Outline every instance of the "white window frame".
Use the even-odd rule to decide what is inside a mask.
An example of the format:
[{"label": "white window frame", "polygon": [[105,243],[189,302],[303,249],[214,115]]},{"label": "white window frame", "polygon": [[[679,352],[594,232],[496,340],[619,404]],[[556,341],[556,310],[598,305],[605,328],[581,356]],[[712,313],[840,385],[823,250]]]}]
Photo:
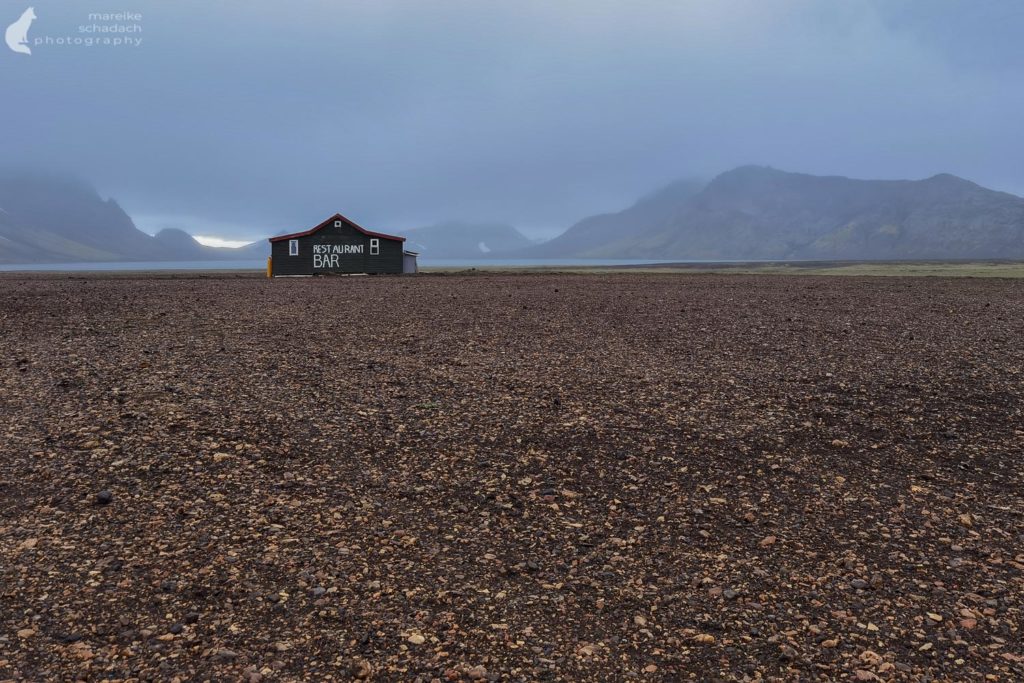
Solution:
[{"label": "white window frame", "polygon": [[371,256],[380,254],[380,240],[377,238],[371,238],[370,243],[370,254]]},{"label": "white window frame", "polygon": [[289,242],[289,256],[299,256],[299,240],[295,239],[291,239]]},{"label": "white window frame", "polygon": [[334,227],[338,228],[342,227],[342,223],[340,220],[336,220],[334,223]]}]

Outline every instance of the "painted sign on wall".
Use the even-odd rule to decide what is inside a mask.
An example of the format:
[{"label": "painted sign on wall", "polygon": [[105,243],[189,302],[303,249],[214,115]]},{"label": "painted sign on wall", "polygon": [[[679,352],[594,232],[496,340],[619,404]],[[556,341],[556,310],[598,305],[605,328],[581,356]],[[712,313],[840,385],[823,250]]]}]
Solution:
[{"label": "painted sign on wall", "polygon": [[340,265],[340,257],[343,255],[356,254],[363,254],[364,250],[364,245],[360,244],[315,244],[313,247],[313,267],[318,269],[321,268],[338,268]]}]

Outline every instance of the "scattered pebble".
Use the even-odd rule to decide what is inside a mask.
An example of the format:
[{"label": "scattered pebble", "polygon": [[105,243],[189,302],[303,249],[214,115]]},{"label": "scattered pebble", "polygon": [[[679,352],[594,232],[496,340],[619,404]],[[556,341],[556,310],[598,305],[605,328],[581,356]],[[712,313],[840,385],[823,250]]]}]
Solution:
[{"label": "scattered pebble", "polygon": [[0,374],[0,615],[0,680],[402,680],[427,682],[603,680],[1019,680],[1024,672],[1024,623],[1020,405],[1024,405],[1019,343],[1024,306],[1020,280],[704,276],[625,272],[608,275],[499,274],[273,280],[251,276],[10,276],[0,287],[0,357],[30,359],[32,372]]}]

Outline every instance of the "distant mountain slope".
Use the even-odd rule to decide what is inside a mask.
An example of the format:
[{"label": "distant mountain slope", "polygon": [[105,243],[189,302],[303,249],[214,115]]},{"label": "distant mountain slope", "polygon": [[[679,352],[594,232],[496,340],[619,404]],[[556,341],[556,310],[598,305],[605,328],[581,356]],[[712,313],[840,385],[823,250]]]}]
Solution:
[{"label": "distant mountain slope", "polygon": [[522,254],[532,258],[554,258],[568,256],[579,258],[595,257],[614,258],[605,255],[625,249],[634,250],[643,247],[630,243],[640,236],[640,231],[668,228],[685,209],[690,199],[704,188],[705,183],[697,180],[682,180],[671,184],[641,199],[630,207],[618,213],[597,215],[583,219],[558,236],[547,242],[532,247]]},{"label": "distant mountain slope", "polygon": [[532,242],[512,226],[495,223],[469,223],[452,221],[406,231],[404,235],[407,240],[404,248],[420,252],[423,259],[447,258],[451,259],[474,258],[517,250],[529,246]]},{"label": "distant mountain slope", "polygon": [[719,175],[706,188],[690,197],[669,220],[621,222],[621,234],[603,243],[574,245],[566,239],[561,242],[569,252],[556,255],[616,258],[743,259],[899,259],[1024,258],[1024,199],[1005,193],[993,191],[948,174],[919,181],[858,180],[790,173],[769,168],[748,166]]},{"label": "distant mountain slope", "polygon": [[0,208],[0,263],[30,263],[38,261],[57,261],[66,259],[79,260],[86,247],[44,230],[27,230],[9,213]]},{"label": "distant mountain slope", "polygon": [[175,255],[175,260],[193,260],[202,259],[205,254],[205,247],[198,242],[190,235],[184,231],[176,228],[164,228],[154,235],[155,240],[163,246],[166,253]]},{"label": "distant mountain slope", "polygon": [[37,175],[7,175],[0,177],[0,204],[5,219],[0,228],[10,247],[0,252],[0,257],[10,261],[9,254],[35,261],[93,261],[118,260],[130,254],[139,259],[157,258],[158,247],[149,236],[137,230],[131,220],[113,200],[104,200],[88,185],[66,178]]},{"label": "distant mountain slope", "polygon": [[203,245],[185,231],[177,228],[165,228],[158,232],[153,238],[163,246],[166,259],[173,256],[173,260],[200,260],[219,259],[223,260],[244,259],[258,259],[270,257],[270,247],[267,240],[261,240],[236,248],[222,248]]},{"label": "distant mountain slope", "polygon": [[240,247],[232,248],[213,248],[204,246],[208,253],[213,249],[213,257],[227,260],[232,259],[265,259],[270,257],[271,253],[270,245],[267,239],[261,239]]},{"label": "distant mountain slope", "polygon": [[[918,181],[860,180],[785,172],[766,167],[746,166],[724,173],[705,185],[695,181],[677,181],[620,212],[587,217],[553,240],[537,246],[510,225],[448,222],[406,232],[408,249],[420,251],[424,259],[482,259],[492,256],[531,258],[599,258],[744,260],[761,259],[1024,259],[1024,199],[945,174]],[[182,230],[170,228],[153,237],[140,231],[115,200],[101,198],[90,185],[61,177],[0,173],[0,263],[264,259],[270,251],[264,239],[238,249],[206,247]]]},{"label": "distant mountain slope", "polygon": [[66,177],[9,173],[0,174],[0,263],[158,261],[257,258],[269,249],[260,250],[255,244],[239,249],[212,248],[201,245],[181,230],[164,230],[156,238],[138,230],[131,219],[113,199],[104,200],[86,183]]}]

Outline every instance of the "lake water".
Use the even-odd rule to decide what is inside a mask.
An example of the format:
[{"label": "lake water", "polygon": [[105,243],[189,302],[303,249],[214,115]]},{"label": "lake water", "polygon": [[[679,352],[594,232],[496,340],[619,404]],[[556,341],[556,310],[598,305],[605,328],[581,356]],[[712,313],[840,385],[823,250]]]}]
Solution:
[{"label": "lake water", "polygon": [[[265,271],[267,261],[261,260],[132,262],[87,263],[0,264],[0,272],[77,272],[122,271],[252,270]],[[716,263],[711,261],[604,259],[419,259],[419,266],[426,268],[547,267],[571,266],[576,267],[601,266],[621,266],[669,263]]]},{"label": "lake water", "polygon": [[[680,263],[680,260],[624,259],[478,259],[425,259],[421,257],[418,262],[421,267],[462,268],[509,267],[549,267],[568,266],[577,267],[600,266],[622,266],[673,263]],[[685,261],[690,264],[694,261]]]},{"label": "lake water", "polygon": [[11,264],[0,264],[0,272],[86,272],[109,271],[165,271],[188,270],[266,270],[266,260],[231,260],[225,261],[207,260],[203,261],[117,262],[69,263]]}]

